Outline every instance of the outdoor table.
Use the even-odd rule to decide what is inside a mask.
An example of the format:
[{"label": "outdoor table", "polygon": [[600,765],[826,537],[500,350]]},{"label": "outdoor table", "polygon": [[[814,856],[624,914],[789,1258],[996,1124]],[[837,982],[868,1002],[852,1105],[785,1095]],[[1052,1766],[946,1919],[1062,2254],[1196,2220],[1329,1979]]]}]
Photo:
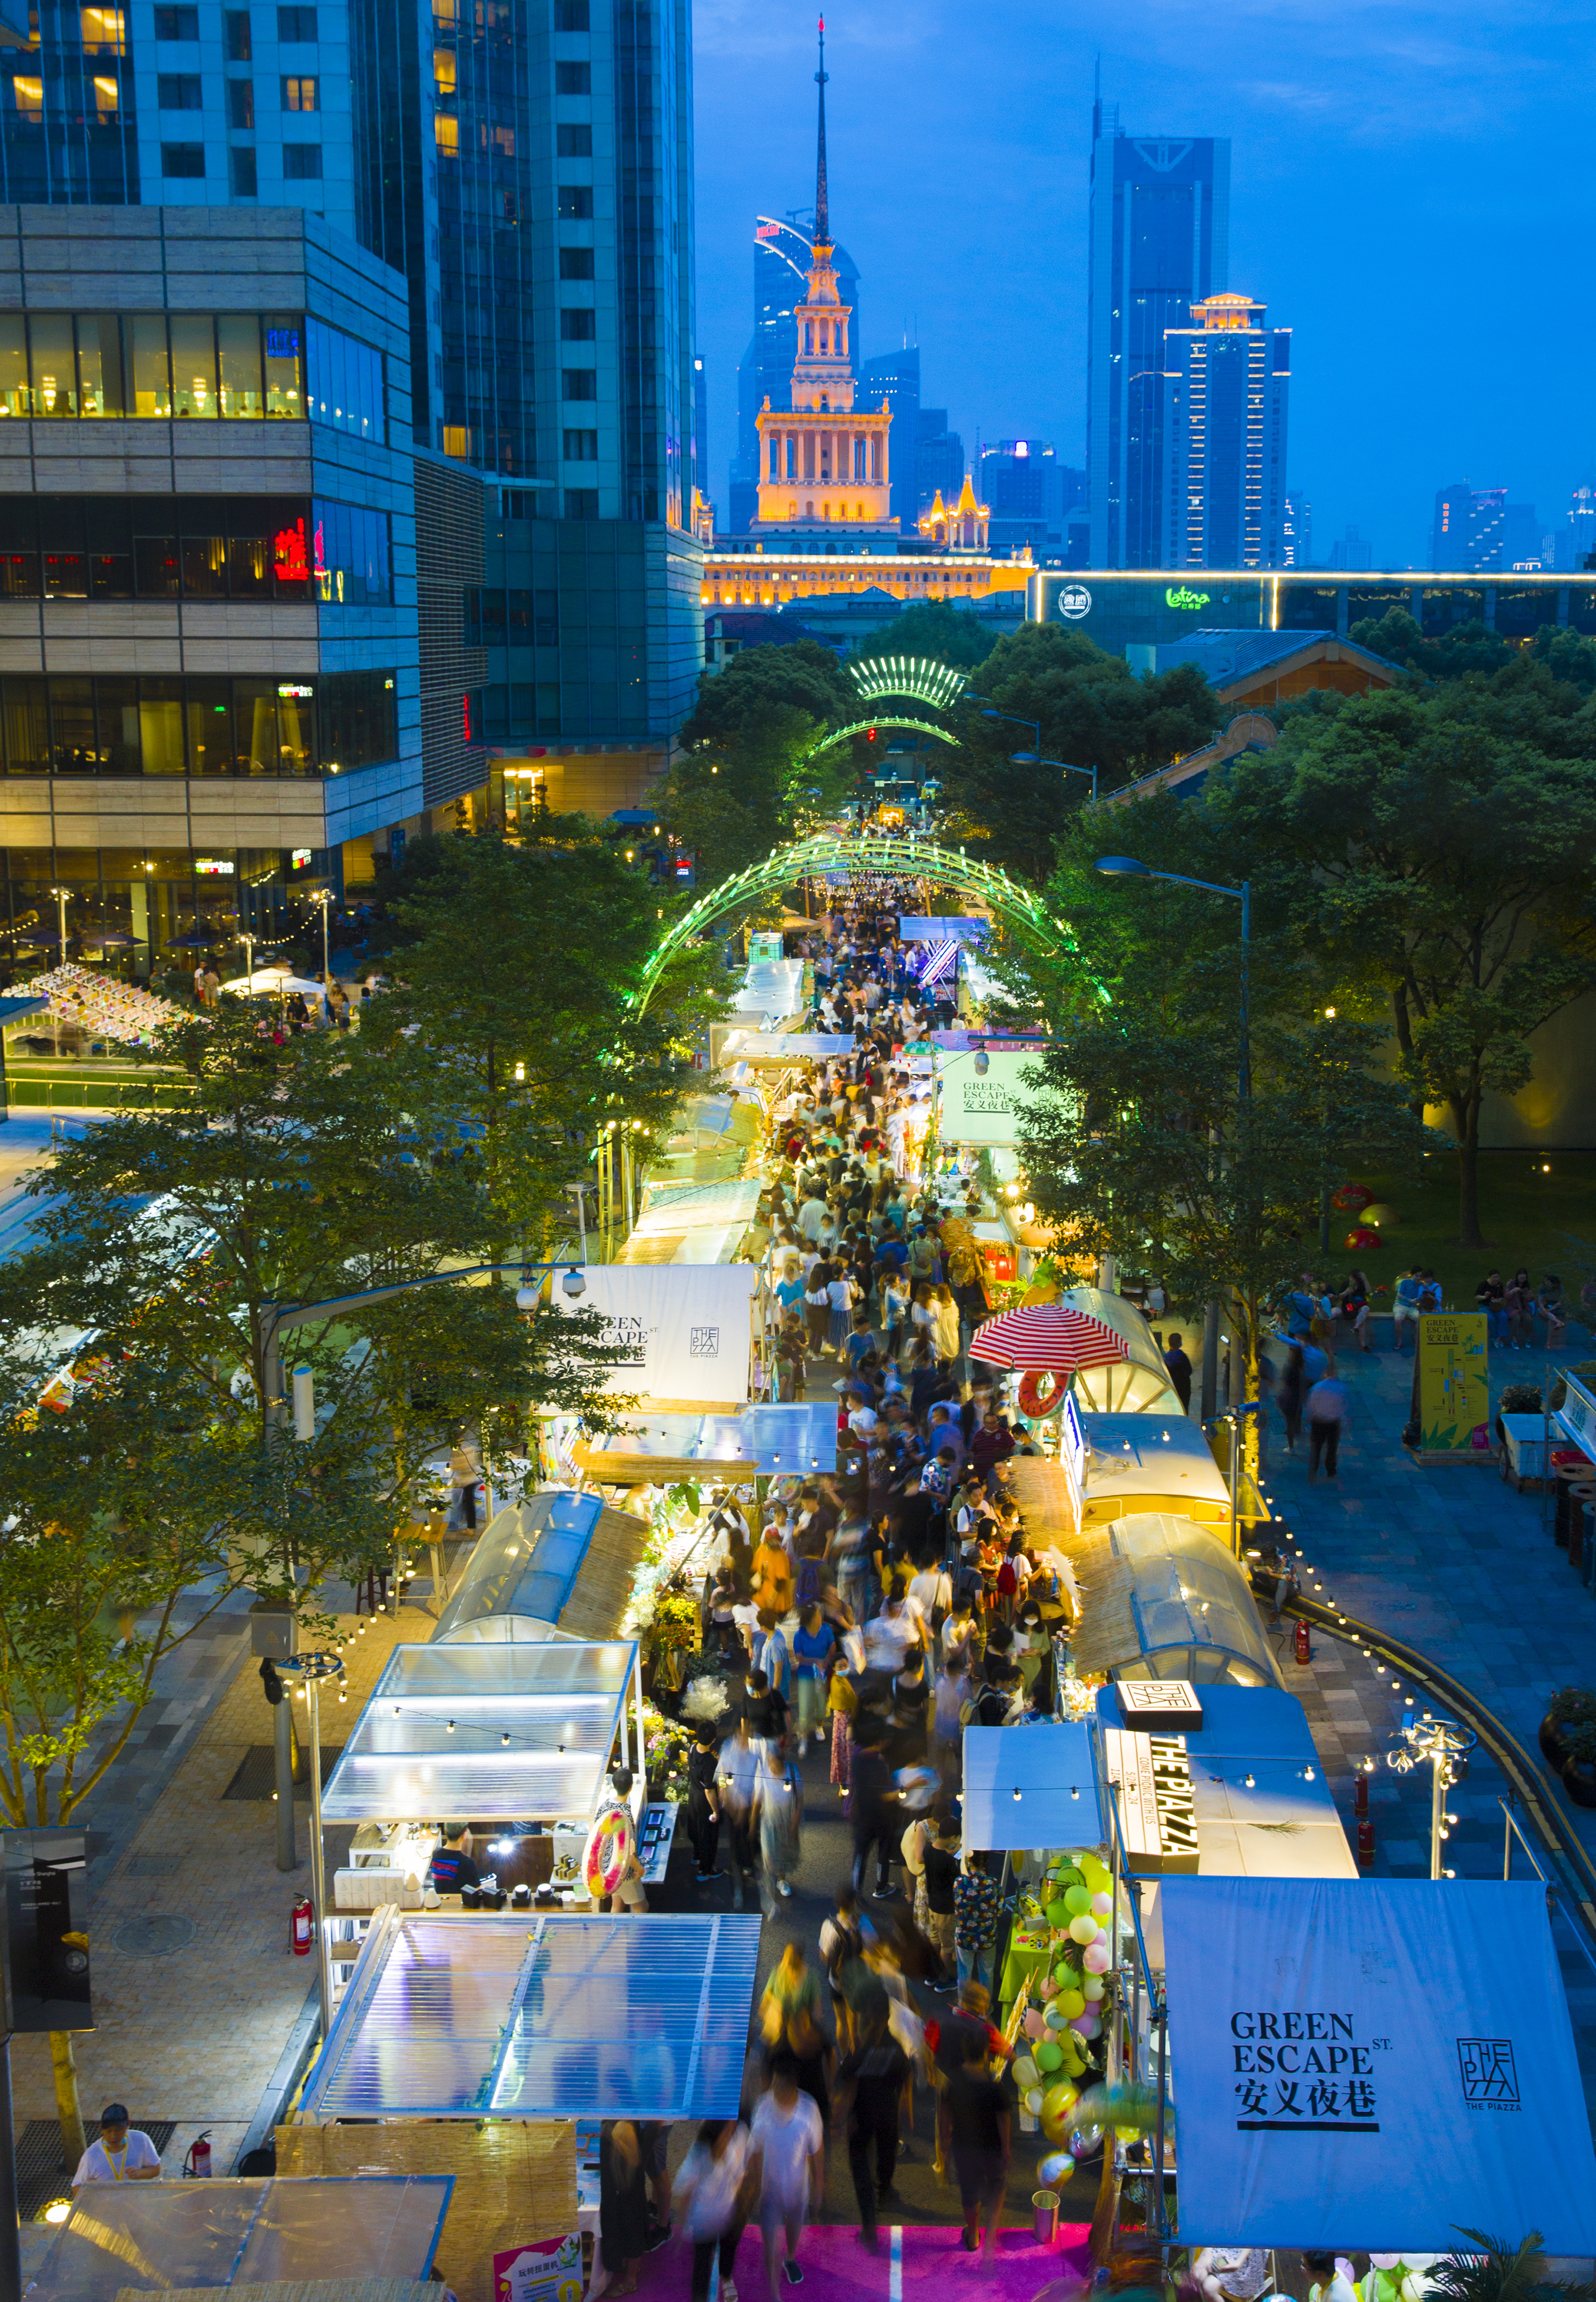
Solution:
[{"label": "outdoor table", "polygon": [[1046,1970],[1051,1965],[1050,1931],[1045,1925],[1039,1928],[1017,1926],[1012,1930],[997,1992],[999,2003],[1006,2010],[1035,1975]]}]

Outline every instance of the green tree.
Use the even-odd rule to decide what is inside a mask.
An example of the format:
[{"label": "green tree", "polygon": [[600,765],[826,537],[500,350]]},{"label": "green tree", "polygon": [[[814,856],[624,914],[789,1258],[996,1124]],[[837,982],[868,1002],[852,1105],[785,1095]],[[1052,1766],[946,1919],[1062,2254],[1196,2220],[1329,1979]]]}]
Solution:
[{"label": "green tree", "polygon": [[[1478,1168],[1481,1117],[1486,1094],[1516,1095],[1533,1077],[1532,1036],[1542,1023],[1596,983],[1596,759],[1544,750],[1504,728],[1527,690],[1506,675],[1483,690],[1467,682],[1382,691],[1347,700],[1333,713],[1290,721],[1273,750],[1240,760],[1205,797],[1204,812],[1225,836],[1233,872],[1247,862],[1265,903],[1279,904],[1348,979],[1378,986],[1388,1003],[1403,1076],[1415,1097],[1447,1109],[1458,1152],[1460,1243],[1481,1246]],[[1528,723],[1532,735],[1550,727],[1571,747],[1576,714],[1558,713],[1547,680]]]},{"label": "green tree", "polygon": [[[989,860],[1028,879],[1044,878],[1051,863],[1054,839],[1090,795],[1088,779],[1051,767],[1014,765],[1012,754],[1034,751],[1034,738],[1018,720],[1040,721],[1042,757],[1098,771],[1100,790],[1105,793],[1202,745],[1220,723],[1221,710],[1199,671],[1187,664],[1164,674],[1136,675],[1120,657],[1108,655],[1083,634],[1055,625],[1029,624],[995,643],[981,668],[980,700],[962,702],[953,717],[960,748],[948,755],[943,777],[945,799],[963,836]],[[1006,721],[984,718],[987,708],[1014,716]]]},{"label": "green tree", "polygon": [[851,651],[851,660],[861,660],[883,654],[931,659],[957,668],[972,669],[987,660],[1000,634],[985,617],[944,601],[913,601],[890,620],[857,641]]},{"label": "green tree", "polygon": [[1476,619],[1457,625],[1438,636],[1426,637],[1415,619],[1407,610],[1392,608],[1378,618],[1365,618],[1348,627],[1352,643],[1430,679],[1488,678],[1504,669],[1516,652],[1510,643]]}]

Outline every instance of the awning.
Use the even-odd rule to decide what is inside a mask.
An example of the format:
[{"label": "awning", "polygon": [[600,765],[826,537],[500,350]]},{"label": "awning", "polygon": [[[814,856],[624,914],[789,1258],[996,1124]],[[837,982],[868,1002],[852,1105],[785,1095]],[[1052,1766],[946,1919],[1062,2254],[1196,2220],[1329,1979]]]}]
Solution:
[{"label": "awning", "polygon": [[1080,1722],[966,1729],[963,1734],[962,1841],[965,1851],[1008,1852],[1058,1846],[1095,1847],[1104,1842],[1105,1830],[1099,1807],[1088,1729]]},{"label": "awning", "polygon": [[497,1513],[474,1549],[459,1584],[439,1618],[433,1642],[457,1638],[466,1625],[498,1617],[532,1617],[587,1640],[611,1640],[619,1627],[630,1592],[632,1577],[651,1537],[647,1525],[605,1505],[600,1496],[556,1488],[525,1498]]},{"label": "awning", "polygon": [[736,1415],[651,1412],[622,1419],[618,1428],[573,1450],[575,1461],[585,1474],[606,1485],[658,1484],[694,1478],[807,1475],[836,1470],[837,1409],[828,1401],[802,1403],[751,1405]]},{"label": "awning", "polygon": [[937,942],[946,939],[978,941],[990,933],[992,922],[987,917],[919,915],[900,914],[898,924],[899,937],[903,942]]},{"label": "awning", "polygon": [[331,1823],[449,1817],[482,1822],[525,1819],[587,1821],[595,1811],[632,1684],[638,1649],[634,1642],[434,1642],[395,1647],[329,1777],[323,1796],[323,1815]]},{"label": "awning", "polygon": [[592,1264],[587,1273],[590,1288],[601,1282],[599,1275],[620,1266],[671,1264],[713,1265],[728,1262],[757,1214],[762,1187],[756,1178],[710,1181],[651,1182],[646,1188],[639,1218],[611,1265]]},{"label": "awning", "polygon": [[738,2115],[760,1931],[759,1915],[623,1917],[567,1914],[430,1916],[388,1908],[377,1914],[340,2006],[329,2040],[307,2084],[302,2106],[307,2119],[636,2117],[668,2120]]},{"label": "awning", "polygon": [[1377,2252],[1450,2252],[1465,2229],[1503,2235],[1510,2245],[1533,2229],[1550,2256],[1590,2256],[1596,2248],[1596,2164],[1567,2006],[1540,1883],[1365,1879],[1354,1882],[1177,1878],[1162,1884],[1172,2063],[1180,2121],[1180,2241],[1326,2250],[1345,2247],[1350,2215],[1361,2246]]},{"label": "awning", "polygon": [[738,1029],[728,1036],[720,1052],[723,1066],[741,1061],[765,1067],[783,1067],[805,1059],[818,1061],[853,1055],[855,1043],[852,1034],[760,1031]]},{"label": "awning", "polygon": [[1215,1530],[1172,1512],[1128,1515],[1087,1534],[1106,1533],[1113,1567],[1105,1574],[1096,1558],[1080,1570],[1087,1590],[1084,1625],[1072,1643],[1077,1668],[1089,1673],[1278,1688],[1281,1676],[1246,1575]]},{"label": "awning", "polygon": [[1180,1415],[1172,1398],[1169,1412],[1084,1413],[1080,1420],[1088,1447],[1084,1514],[1088,1520],[1106,1521],[1130,1513],[1163,1508],[1206,1523],[1230,1519],[1230,1492],[1200,1426]]}]

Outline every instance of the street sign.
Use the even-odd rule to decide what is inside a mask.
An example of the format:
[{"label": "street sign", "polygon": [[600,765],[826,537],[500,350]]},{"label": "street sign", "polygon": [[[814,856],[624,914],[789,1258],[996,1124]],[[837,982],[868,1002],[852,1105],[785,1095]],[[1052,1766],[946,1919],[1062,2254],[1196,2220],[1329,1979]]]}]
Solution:
[{"label": "street sign", "polygon": [[80,1829],[61,1828],[0,1832],[0,1874],[3,1878],[3,1953],[0,1956],[6,2029],[19,2033],[92,2030],[86,1832]]}]

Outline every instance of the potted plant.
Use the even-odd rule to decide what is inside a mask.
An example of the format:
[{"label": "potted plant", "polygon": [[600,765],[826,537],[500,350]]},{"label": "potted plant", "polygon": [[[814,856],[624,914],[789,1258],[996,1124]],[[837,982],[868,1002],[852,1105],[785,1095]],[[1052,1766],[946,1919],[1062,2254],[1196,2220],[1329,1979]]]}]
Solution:
[{"label": "potted plant", "polygon": [[1596,1715],[1579,1719],[1568,1728],[1566,1739],[1569,1754],[1561,1770],[1562,1785],[1572,1801],[1582,1807],[1596,1809]]},{"label": "potted plant", "polygon": [[1596,1691],[1571,1685],[1554,1690],[1537,1733],[1541,1753],[1553,1770],[1560,1774],[1570,1752],[1570,1735],[1575,1726],[1586,1721],[1596,1721]]}]

